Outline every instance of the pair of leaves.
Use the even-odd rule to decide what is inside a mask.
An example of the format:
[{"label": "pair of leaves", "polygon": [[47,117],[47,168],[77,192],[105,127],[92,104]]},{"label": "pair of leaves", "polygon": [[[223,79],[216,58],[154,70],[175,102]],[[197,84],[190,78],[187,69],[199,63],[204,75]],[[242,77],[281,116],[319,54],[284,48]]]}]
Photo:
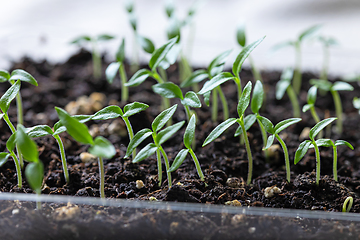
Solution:
[{"label": "pair of leaves", "polygon": [[15,81],[19,80],[25,82],[27,82],[35,86],[38,86],[38,84],[34,77],[32,75],[25,71],[20,69],[16,69],[11,72],[11,74],[8,72],[4,70],[0,70],[0,82],[4,82],[8,81],[12,83],[12,85]]},{"label": "pair of leaves", "polygon": [[95,37],[87,36],[89,35],[80,36],[76,38],[69,43],[74,44],[82,44],[83,42],[100,41],[105,41],[110,40],[115,38],[114,36],[107,34],[100,34]]},{"label": "pair of leaves", "polygon": [[353,91],[354,88],[348,83],[342,81],[338,81],[332,84],[332,83],[326,80],[318,79],[311,79],[310,82],[311,84],[316,86],[316,87],[325,91]]},{"label": "pair of leaves", "polygon": [[285,68],[282,73],[281,77],[279,81],[276,85],[276,99],[278,100],[282,99],[282,98],[284,95],[289,86],[291,86],[291,82],[293,77],[293,69],[291,68]]}]

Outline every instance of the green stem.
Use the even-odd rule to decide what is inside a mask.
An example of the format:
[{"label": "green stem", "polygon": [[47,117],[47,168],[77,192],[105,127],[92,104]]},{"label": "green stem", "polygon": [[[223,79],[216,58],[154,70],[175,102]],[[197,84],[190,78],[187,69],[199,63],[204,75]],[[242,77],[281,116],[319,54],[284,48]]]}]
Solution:
[{"label": "green stem", "polygon": [[217,91],[217,88],[214,88],[212,92],[212,121],[215,122],[217,121],[218,111],[218,101],[217,96],[218,98],[217,93],[218,95]]},{"label": "green stem", "polygon": [[69,175],[68,171],[66,158],[64,146],[62,141],[59,135],[53,135],[57,142],[58,143],[61,157],[62,164],[64,175],[67,184],[68,183],[70,182]]},{"label": "green stem", "polygon": [[160,75],[164,82],[167,82],[167,75],[166,70],[161,67],[159,67],[159,71]]},{"label": "green stem", "polygon": [[24,125],[23,124],[23,112],[22,99],[19,91],[17,95],[16,96],[16,98],[17,112],[18,124]]},{"label": "green stem", "polygon": [[254,78],[255,82],[256,80],[260,80],[263,84],[263,80],[262,77],[260,73],[255,66],[254,62],[251,56],[248,57],[252,71]]},{"label": "green stem", "polygon": [[223,92],[220,86],[217,86],[220,98],[221,102],[222,102],[223,112],[223,119],[224,121],[228,119],[229,117],[229,113],[228,104]]},{"label": "green stem", "polygon": [[286,175],[287,177],[286,178],[289,183],[290,183],[290,162],[289,157],[288,150],[285,143],[284,142],[279,136],[278,134],[275,134],[276,139],[277,139],[282,147],[282,148],[284,152],[285,159]]},{"label": "green stem", "polygon": [[[128,133],[129,139],[131,141],[134,135],[132,127],[128,118],[129,117],[123,117],[124,122],[125,122]],[[134,149],[132,153],[132,159],[135,159],[136,155],[136,149]]]},{"label": "green stem", "polygon": [[[40,210],[42,208],[41,203],[40,201],[36,201],[36,209]],[[41,193],[41,189],[36,189],[36,193],[38,197],[39,196],[40,198]]]},{"label": "green stem", "polygon": [[334,179],[337,183],[338,180],[337,171],[337,147],[335,146],[333,146],[333,173]]},{"label": "green stem", "polygon": [[196,167],[197,172],[202,182],[203,181],[205,180],[204,175],[202,171],[198,160],[195,154],[192,149],[189,149],[189,151],[190,155],[191,155]]},{"label": "green stem", "polygon": [[[259,119],[257,119],[257,121],[261,131],[263,143],[263,148],[265,148],[267,144],[267,134],[265,129],[263,125]],[[265,154],[265,158],[268,159],[269,152],[267,148],[265,151],[264,149]]]},{"label": "green stem", "polygon": [[342,111],[342,105],[339,93],[336,91],[332,91],[332,90],[330,91],[333,97],[334,102],[335,106],[335,109],[337,117],[338,118],[336,123],[338,135],[342,133],[342,129],[343,123],[342,125],[343,120]]},{"label": "green stem", "polygon": [[315,141],[312,141],[313,146],[314,146],[316,157],[316,185],[319,185],[320,177],[320,154],[319,149]]},{"label": "green stem", "polygon": [[295,45],[295,57],[296,55],[295,63],[295,67],[293,81],[293,87],[296,94],[299,94],[301,87],[302,78],[301,69],[301,49],[300,42],[296,42]]},{"label": "green stem", "polygon": [[97,48],[97,44],[96,41],[92,41],[92,51],[93,69],[93,75],[95,79],[100,79],[101,75],[101,57],[99,53]]},{"label": "green stem", "polygon": [[158,173],[159,187],[161,187],[162,179],[162,169],[161,156],[159,148],[158,148],[156,152],[157,154],[157,161],[158,169]]},{"label": "green stem", "polygon": [[127,83],[127,78],[125,70],[124,65],[125,64],[121,63],[119,68],[119,72],[122,84],[121,97],[121,101],[124,102],[128,101],[129,94],[128,91],[128,87],[125,86],[126,81]]},{"label": "green stem", "polygon": [[238,119],[238,123],[241,125],[245,142],[246,149],[248,158],[248,172],[247,181],[247,185],[249,185],[251,184],[253,168],[253,162],[251,150],[249,142],[245,128],[244,123],[243,117],[242,115],[240,119]]},{"label": "green stem", "polygon": [[327,46],[326,47],[326,43],[323,47],[323,55],[324,53],[323,65],[322,70],[320,75],[320,79],[327,80],[328,80],[327,76],[329,61],[329,50]]},{"label": "green stem", "polygon": [[180,82],[182,82],[187,79],[187,78],[191,76],[192,72],[192,69],[184,55],[181,52],[180,57],[179,70]]},{"label": "green stem", "polygon": [[10,154],[12,157],[15,163],[16,170],[17,174],[18,186],[20,188],[22,188],[22,176],[21,169],[18,158],[17,157],[13,151],[11,151]]},{"label": "green stem", "polygon": [[98,157],[99,170],[100,178],[100,196],[101,198],[105,198],[104,185],[105,179],[104,166],[102,157]]},{"label": "green stem", "polygon": [[293,87],[289,86],[286,90],[292,105],[293,110],[293,114],[294,118],[299,118],[301,116],[300,109],[296,93],[295,92]]},{"label": "green stem", "polygon": [[161,146],[159,146],[161,152],[164,159],[167,175],[168,183],[169,188],[171,188],[172,184],[171,174],[172,173],[168,172],[169,167],[170,169],[168,158],[165,152]]},{"label": "green stem", "polygon": [[[162,109],[160,110],[164,110],[169,108],[170,106],[170,100],[167,98],[162,97]],[[161,76],[157,73],[156,68],[153,72],[153,78],[159,83],[163,83],[165,82]],[[173,125],[172,124],[172,119],[171,119],[167,122],[167,126]]]},{"label": "green stem", "polygon": [[133,47],[132,55],[132,59],[130,69],[131,73],[135,73],[139,68],[139,50],[137,38],[137,33],[134,29],[133,40],[132,44],[133,43],[132,47]]},{"label": "green stem", "polygon": [[[14,126],[11,122],[6,112],[3,116],[4,121],[6,122],[10,129],[13,135],[16,131],[16,130]],[[20,163],[21,169],[22,169],[24,165],[22,155],[19,149],[16,144],[17,155],[18,153],[18,158]]]},{"label": "green stem", "polygon": [[[312,106],[311,108],[310,106],[310,111],[312,116],[316,123],[320,122],[320,118],[319,118],[318,114],[317,114],[314,106]],[[322,129],[319,133],[318,137],[316,138],[321,139],[323,136],[323,132]]]},{"label": "green stem", "polygon": [[188,123],[190,121],[191,115],[190,111],[189,106],[184,105],[186,116]]}]

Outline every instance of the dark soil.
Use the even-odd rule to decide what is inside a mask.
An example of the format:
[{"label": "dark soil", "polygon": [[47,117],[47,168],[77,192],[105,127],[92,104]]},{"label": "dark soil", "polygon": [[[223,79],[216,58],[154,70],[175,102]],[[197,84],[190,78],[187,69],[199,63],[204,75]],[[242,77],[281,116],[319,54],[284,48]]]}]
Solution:
[{"label": "dark soil", "polygon": [[[199,180],[193,161],[189,156],[178,170],[172,174],[174,186],[169,190],[166,178],[160,188],[157,176],[157,164],[154,156],[136,165],[124,157],[129,140],[126,134],[104,134],[116,147],[117,153],[113,159],[105,160],[105,193],[107,198],[120,198],[146,200],[153,196],[160,201],[168,201],[223,204],[236,200],[243,206],[302,209],[328,211],[340,211],[347,196],[354,196],[354,202],[351,212],[360,212],[359,188],[360,178],[360,132],[358,125],[360,118],[359,113],[352,106],[353,97],[358,96],[359,86],[354,84],[355,90],[351,92],[340,92],[344,111],[344,131],[340,136],[332,128],[331,139],[344,139],[354,146],[354,151],[344,147],[338,147],[338,168],[339,182],[334,182],[332,175],[332,148],[321,148],[321,180],[318,187],[315,183],[315,158],[313,150],[309,151],[297,165],[292,164],[296,149],[302,140],[299,136],[305,127],[313,127],[315,123],[309,112],[302,114],[302,121],[282,132],[281,136],[289,149],[291,165],[291,182],[287,183],[285,178],[283,153],[281,148],[276,149],[272,157],[266,160],[262,151],[262,138],[257,124],[251,127],[248,133],[254,160],[253,184],[246,185],[248,163],[245,147],[233,135],[237,127],[231,128],[212,143],[203,148],[200,146],[208,135],[222,119],[222,111],[219,112],[219,122],[215,123],[210,121],[211,115],[210,109],[204,105],[201,109],[196,109],[199,120],[196,132],[196,153],[206,178],[205,183]],[[121,99],[119,78],[110,86],[105,79],[96,80],[92,78],[91,55],[87,52],[82,51],[63,64],[52,65],[45,61],[39,63],[27,58],[13,65],[12,69],[24,69],[33,75],[39,83],[38,88],[23,82],[21,91],[25,113],[24,124],[27,127],[43,124],[51,126],[58,120],[54,106],[63,107],[83,95],[89,96],[93,92],[105,93],[106,99],[104,107]],[[78,155],[88,148],[77,143],[65,133],[61,135],[67,146],[66,153],[71,183],[65,184],[59,152],[55,139],[51,137],[38,138],[35,142],[39,145],[40,158],[45,166],[45,172],[43,194],[50,194],[99,197],[99,178],[97,162],[83,163]],[[151,86],[156,81],[149,79],[138,87],[130,88],[130,102],[136,101],[145,103],[150,106],[146,111],[129,118],[135,132],[149,126],[160,111],[160,97],[152,93]],[[267,92],[266,105],[260,113],[274,123],[292,117],[292,107],[286,95],[282,100],[275,100],[275,85],[280,77],[281,72],[263,72],[263,78]],[[0,192],[33,192],[24,179],[22,190],[18,188],[16,173],[13,161],[9,161],[0,168]],[[184,128],[163,145],[171,163],[179,151],[184,147],[182,141]],[[335,116],[334,105],[331,95],[318,96],[316,107],[321,119],[328,114]],[[237,93],[232,81],[221,86],[228,100],[231,117],[237,117]],[[10,131],[5,123],[0,121],[0,151],[5,151]],[[305,105],[309,79],[319,77],[311,73],[304,73],[302,91],[299,100],[301,106]],[[168,69],[168,80],[178,84],[178,69],[176,64]],[[265,188],[275,186],[281,189],[280,193],[266,199],[264,194]],[[173,118],[174,123],[185,119],[185,114],[180,104]],[[250,70],[242,70],[241,75],[243,84],[253,80]],[[114,121],[91,121],[88,126],[96,124],[103,129]],[[15,104],[10,107],[9,114],[12,122],[16,124],[16,109]],[[139,190],[136,186],[136,180],[142,180],[145,186]],[[4,83],[0,85],[0,92],[5,92],[9,85]],[[229,229],[228,239],[236,238]],[[212,233],[209,239],[217,239],[216,233]],[[229,177],[236,185],[228,184]],[[180,103],[172,98],[171,103]],[[125,129],[124,124],[119,120],[121,127]],[[122,107],[127,103],[118,103]],[[0,211],[0,216],[7,215]],[[330,79],[334,81],[341,79]]]}]

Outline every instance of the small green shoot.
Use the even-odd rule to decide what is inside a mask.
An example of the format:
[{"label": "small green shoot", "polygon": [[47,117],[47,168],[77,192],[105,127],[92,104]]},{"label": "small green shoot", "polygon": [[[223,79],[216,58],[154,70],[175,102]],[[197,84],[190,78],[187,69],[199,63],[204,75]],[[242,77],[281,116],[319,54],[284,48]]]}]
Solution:
[{"label": "small green shoot", "polygon": [[342,81],[338,81],[334,83],[332,83],[326,80],[318,79],[311,79],[310,82],[311,84],[316,86],[318,88],[326,92],[330,92],[332,95],[335,107],[336,115],[338,119],[337,124],[337,130],[338,134],[342,134],[343,126],[343,116],[342,103],[338,91],[353,91],[354,88],[348,83]]},{"label": "small green shoot", "polygon": [[[248,118],[244,117],[244,113],[250,102],[250,95],[252,87],[252,83],[248,82],[244,88],[239,100],[237,107],[239,118],[230,118],[226,120],[217,126],[209,135],[205,140],[202,146],[205,146],[213,141],[217,138],[226,130],[235,123],[239,123],[239,127],[235,134],[237,136],[243,133],[248,159],[248,168],[247,185],[251,184],[253,168],[253,162],[251,150],[248,138],[246,132],[249,127],[253,124],[255,120],[252,120]],[[251,124],[250,126],[249,121]]]},{"label": "small green shoot", "polygon": [[343,140],[337,140],[334,142],[330,139],[320,139],[316,141],[316,143],[318,146],[327,147],[332,147],[333,149],[333,172],[334,180],[337,181],[338,181],[337,170],[337,146],[339,146],[343,145],[348,147],[352,150],[354,150],[353,146],[348,142]]},{"label": "small green shoot", "polygon": [[338,43],[335,39],[331,37],[319,36],[318,39],[322,45],[323,49],[323,64],[320,76],[320,79],[327,80],[328,80],[328,70],[329,66],[330,54],[329,48],[332,46],[334,46],[338,45]]},{"label": "small green shoot", "polygon": [[161,112],[153,121],[151,130],[147,128],[143,129],[136,133],[132,140],[129,143],[125,157],[129,157],[131,153],[135,150],[138,145],[151,135],[153,139],[153,142],[148,144],[142,149],[139,152],[136,156],[132,161],[133,163],[137,163],[151,156],[156,152],[158,168],[158,174],[159,186],[161,186],[162,180],[162,171],[161,154],[164,159],[167,174],[168,184],[170,188],[172,184],[171,173],[167,171],[169,170],[169,163],[167,155],[161,145],[166,141],[180,129],[186,121],[183,121],[169,126],[162,130],[161,130],[170,119],[176,111],[177,105],[175,105]]},{"label": "small green shoot", "polygon": [[269,119],[266,118],[261,116],[256,117],[258,118],[266,130],[267,132],[271,134],[267,140],[267,144],[264,149],[267,149],[272,145],[275,138],[278,140],[284,152],[285,162],[286,172],[286,176],[287,182],[290,182],[290,162],[289,157],[288,150],[285,143],[281,138],[279,135],[280,132],[285,129],[291,125],[296,123],[302,120],[301,118],[292,118],[284,120],[280,122],[274,126]]},{"label": "small green shoot", "polygon": [[197,172],[201,180],[202,181],[206,180],[205,179],[204,175],[201,169],[200,164],[192,148],[193,141],[195,140],[195,139],[196,118],[194,114],[190,120],[186,129],[184,133],[183,139],[184,145],[187,148],[180,150],[180,151],[175,158],[175,159],[172,165],[172,166],[166,171],[171,173],[179,168],[185,159],[188,153],[190,153],[196,167]]},{"label": "small green shoot", "polygon": [[101,56],[98,49],[98,42],[103,41],[108,41],[114,39],[114,36],[113,36],[106,34],[101,34],[94,37],[88,36],[87,35],[81,36],[76,38],[69,43],[74,44],[76,44],[80,46],[84,44],[85,43],[90,43],[91,45],[92,50],[91,51],[92,55],[93,67],[93,77],[96,79],[100,79],[102,74]]},{"label": "small green shoot", "polygon": [[351,209],[353,204],[353,197],[350,196],[346,198],[343,204],[342,208],[342,212],[350,212]]},{"label": "small green shoot", "polygon": [[317,143],[317,141],[321,141],[319,138],[316,142],[315,139],[316,135],[323,129],[328,125],[332,123],[337,118],[328,118],[323,120],[318,123],[310,130],[309,135],[310,140],[306,140],[301,143],[296,151],[294,160],[294,164],[297,164],[304,156],[312,144],[313,146],[315,151],[316,161],[316,184],[319,185],[320,177],[320,154],[319,149]]},{"label": "small green shoot", "polygon": [[291,83],[293,76],[293,70],[290,68],[285,68],[282,73],[280,79],[276,85],[276,99],[278,100],[282,99],[286,91],[292,105],[293,111],[293,118],[297,118],[301,116],[300,111],[300,107],[298,101],[297,96]]}]

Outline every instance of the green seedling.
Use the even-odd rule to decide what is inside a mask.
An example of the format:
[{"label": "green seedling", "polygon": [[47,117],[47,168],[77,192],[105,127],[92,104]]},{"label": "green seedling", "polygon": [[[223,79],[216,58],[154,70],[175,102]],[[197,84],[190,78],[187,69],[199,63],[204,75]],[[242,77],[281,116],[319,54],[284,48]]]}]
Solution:
[{"label": "green seedling", "polygon": [[[27,135],[23,126],[19,124],[15,135],[15,141],[19,149],[23,155],[26,161],[30,162],[26,167],[25,171],[25,175],[28,182],[31,188],[35,191],[37,195],[41,195],[42,183],[43,185],[44,168],[43,163],[39,159],[39,155],[36,143]],[[37,208],[40,209],[41,207],[41,203],[37,201]]]},{"label": "green seedling", "polygon": [[296,94],[299,94],[301,87],[302,78],[301,67],[301,58],[302,60],[301,51],[301,45],[302,45],[304,41],[308,40],[314,37],[314,36],[318,31],[321,27],[321,25],[314,25],[300,33],[296,40],[291,41],[287,41],[274,46],[274,50],[280,49],[281,48],[290,46],[294,47],[295,51],[295,66],[293,82],[292,82],[294,90]]},{"label": "green seedling", "polygon": [[[320,119],[317,113],[316,112],[315,108],[315,104],[317,96],[317,88],[316,86],[312,86],[308,91],[307,98],[307,104],[303,106],[302,110],[303,112],[307,112],[309,109],[311,112],[311,114],[316,123],[320,122]],[[319,134],[319,138],[321,138],[320,133],[321,135],[321,131]]]},{"label": "green seedling", "polygon": [[170,173],[178,169],[181,165],[185,159],[189,152],[195,164],[197,172],[201,180],[202,181],[206,180],[202,171],[198,160],[192,148],[193,141],[195,140],[196,117],[193,115],[190,120],[187,127],[186,128],[183,138],[184,145],[187,149],[182,149],[177,155],[172,165],[172,166],[166,171]]},{"label": "green seedling", "polygon": [[348,83],[342,81],[338,81],[334,83],[332,83],[326,80],[318,79],[311,79],[310,82],[311,84],[316,86],[318,88],[326,92],[330,92],[332,95],[335,107],[336,115],[338,119],[337,124],[337,130],[338,134],[342,133],[343,126],[343,122],[342,103],[338,91],[352,91],[354,88]]},{"label": "green seedling", "polygon": [[[237,28],[236,36],[238,44],[243,48],[246,46],[246,38],[245,25],[243,24],[239,24]],[[252,71],[254,78],[255,82],[257,80],[260,80],[263,84],[263,80],[259,70],[257,69],[251,56],[248,57]]]},{"label": "green seedling", "polygon": [[205,140],[202,146],[205,146],[217,138],[226,130],[235,123],[239,123],[239,126],[235,133],[235,136],[240,136],[238,135],[243,134],[248,158],[248,169],[247,184],[249,185],[252,179],[253,165],[252,155],[250,146],[248,138],[246,132],[249,127],[256,121],[255,115],[249,115],[254,117],[248,118],[244,117],[244,113],[250,102],[250,95],[252,87],[251,82],[248,82],[244,88],[239,100],[237,107],[239,118],[230,118],[226,120],[217,126],[209,135]]},{"label": "green seedling", "polygon": [[89,153],[94,155],[98,157],[99,172],[100,178],[100,190],[99,188],[101,198],[105,198],[104,183],[105,185],[105,176],[104,169],[103,158],[111,159],[116,153],[115,147],[111,143],[111,142],[101,136],[99,136],[94,139],[92,138],[86,125],[74,117],[70,116],[66,111],[60,108],[55,107],[61,123],[65,128],[66,126],[66,131],[78,142],[85,144],[90,145],[90,148],[88,149]]},{"label": "green seedling", "polygon": [[192,91],[188,91],[184,96],[179,86],[171,82],[166,82],[164,83],[159,83],[152,86],[153,91],[158,94],[165,98],[179,98],[181,102],[185,109],[186,116],[188,123],[190,120],[191,115],[190,111],[190,107],[196,108],[200,108],[201,106],[201,102],[196,93]]},{"label": "green seedling", "polygon": [[335,39],[331,37],[319,36],[318,39],[322,45],[323,51],[323,64],[320,76],[320,79],[327,80],[328,80],[328,70],[329,66],[330,54],[329,48],[332,46],[334,46],[338,45],[338,43]]},{"label": "green seedling", "polygon": [[267,140],[267,144],[264,149],[267,149],[272,145],[275,138],[278,140],[284,152],[285,162],[286,172],[286,176],[287,182],[290,182],[290,163],[288,150],[285,143],[281,138],[279,135],[280,132],[290,126],[302,120],[301,118],[292,118],[284,120],[280,122],[274,126],[269,119],[266,118],[261,116],[257,116],[258,120],[260,120],[267,132],[271,134]]},{"label": "green seedling", "polygon": [[105,72],[106,78],[109,83],[112,84],[117,74],[118,71],[120,76],[122,86],[121,95],[121,101],[124,102],[128,101],[128,97],[129,93],[128,92],[128,87],[124,85],[127,81],[127,78],[124,65],[125,55],[125,39],[123,39],[117,52],[116,53],[116,61],[111,63],[110,64],[107,68]]},{"label": "green seedling", "polygon": [[101,55],[98,49],[98,42],[103,41],[108,41],[115,38],[113,36],[106,34],[101,34],[94,37],[88,36],[87,35],[81,36],[76,38],[69,43],[73,44],[82,45],[85,43],[90,43],[91,45],[91,49],[93,65],[93,75],[95,79],[100,79],[100,78],[102,74],[101,72],[102,68],[101,59]]},{"label": "green seedling", "polygon": [[293,70],[290,68],[285,68],[282,73],[280,79],[276,85],[276,99],[278,100],[282,99],[286,91],[292,105],[293,111],[293,118],[297,118],[301,116],[300,111],[300,109],[298,101],[297,96],[292,85],[291,86],[291,82],[293,78]]},{"label": "green seedling", "polygon": [[319,185],[320,175],[320,155],[319,148],[316,142],[321,140],[319,139],[315,141],[315,138],[318,133],[324,128],[328,125],[332,123],[337,118],[328,118],[323,120],[318,123],[312,128],[310,129],[309,136],[310,140],[306,140],[301,143],[296,151],[294,160],[294,164],[297,164],[304,156],[312,144],[313,146],[315,151],[316,161],[316,184]]},{"label": "green seedling", "polygon": [[172,184],[171,173],[167,171],[169,170],[169,163],[167,155],[163,149],[162,144],[166,141],[180,129],[186,121],[183,121],[169,126],[162,130],[161,130],[173,115],[176,111],[177,105],[175,105],[163,111],[156,117],[152,123],[152,129],[145,128],[136,133],[132,140],[129,143],[125,157],[129,157],[131,153],[135,150],[138,145],[151,135],[153,139],[153,142],[148,144],[143,148],[139,152],[136,156],[132,161],[133,163],[137,163],[151,156],[156,152],[158,169],[158,174],[159,186],[161,186],[162,180],[162,171],[161,154],[164,159],[167,174],[168,184],[170,188]]},{"label": "green seedling", "polygon": [[[165,82],[162,77],[158,74],[158,68],[160,64],[164,65],[169,64],[168,60],[169,56],[168,55],[170,51],[177,41],[178,37],[175,37],[159,48],[154,51],[150,60],[149,63],[150,70],[146,69],[141,69],[134,74],[127,83],[124,84],[124,86],[131,87],[137,86],[144,82],[146,79],[150,77],[154,79],[159,83],[163,83]],[[169,108],[170,104],[169,99],[165,98],[161,98],[163,99],[163,109]]]},{"label": "green seedling", "polygon": [[[5,82],[9,81],[12,86],[18,80],[25,82],[27,82],[35,86],[38,86],[38,84],[34,77],[24,70],[18,69],[11,71],[11,74],[8,72],[4,70],[0,70],[0,82]],[[16,96],[17,114],[18,125],[19,124],[23,124],[23,113],[22,100],[21,96],[20,91],[19,91]]]},{"label": "green seedling", "polygon": [[350,196],[346,198],[343,204],[342,208],[342,212],[350,212],[351,209],[353,204],[353,197]]},{"label": "green seedling", "polygon": [[234,80],[237,86],[238,92],[238,98],[239,100],[242,92],[240,73],[241,69],[244,62],[251,52],[262,42],[265,37],[265,36],[243,48],[242,50],[237,57],[233,65],[232,69],[232,73],[224,72],[218,74],[214,77],[205,83],[203,87],[198,93],[199,94],[206,94],[214,89],[219,87],[222,84],[230,80]]},{"label": "green seedling", "polygon": [[[333,172],[334,180],[337,181],[338,181],[337,170],[337,146],[345,145],[346,146],[353,150],[354,150],[353,146],[348,142],[343,140],[337,140],[334,142],[330,139],[320,139],[316,141],[316,143],[318,146],[327,147],[332,147],[333,149]],[[311,145],[310,147],[312,147]]]}]

